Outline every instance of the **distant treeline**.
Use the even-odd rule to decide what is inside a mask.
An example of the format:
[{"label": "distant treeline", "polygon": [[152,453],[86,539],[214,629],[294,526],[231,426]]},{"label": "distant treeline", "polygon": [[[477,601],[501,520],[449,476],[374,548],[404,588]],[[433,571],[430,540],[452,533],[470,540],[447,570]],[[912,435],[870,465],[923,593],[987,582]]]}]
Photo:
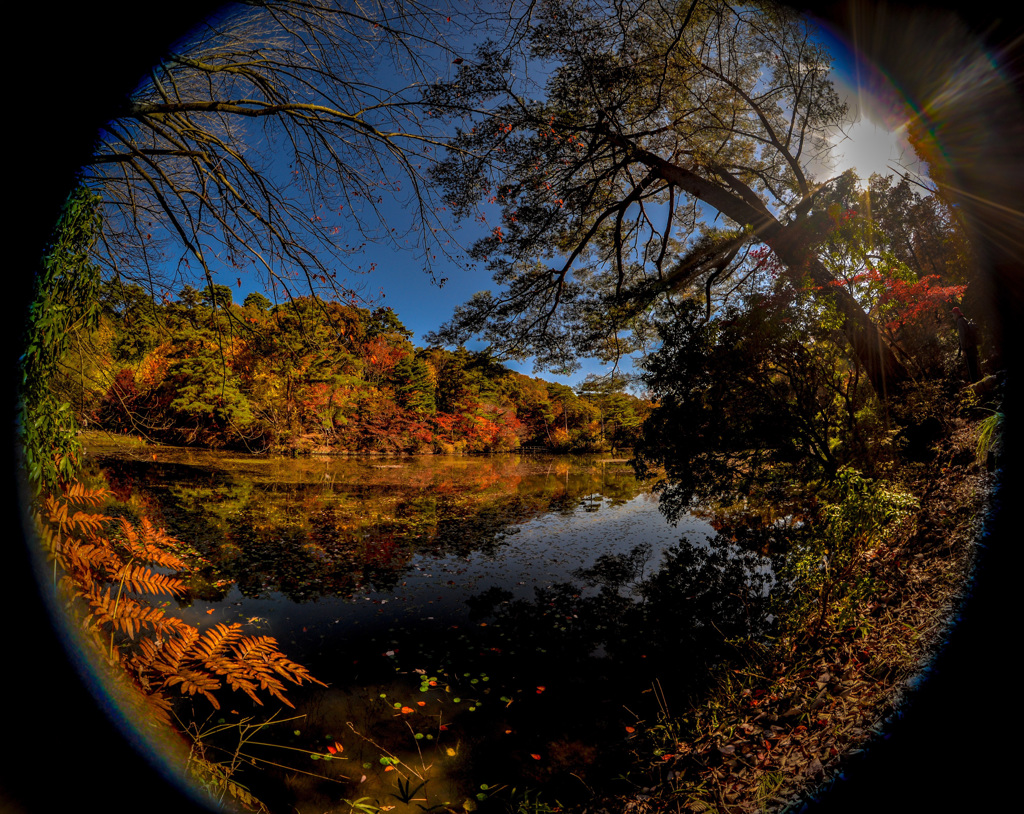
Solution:
[{"label": "distant treeline", "polygon": [[201,291],[186,286],[173,301],[156,302],[141,286],[104,283],[100,328],[81,338],[66,354],[55,386],[60,397],[73,405],[83,424],[169,443],[254,450],[401,453],[510,451],[528,445],[559,451],[589,451],[632,446],[652,404],[623,391],[621,382],[590,379],[577,389],[513,372],[484,352],[414,347],[411,333],[390,308],[369,309],[307,296],[275,305],[256,292],[237,305],[228,286],[216,285]]}]

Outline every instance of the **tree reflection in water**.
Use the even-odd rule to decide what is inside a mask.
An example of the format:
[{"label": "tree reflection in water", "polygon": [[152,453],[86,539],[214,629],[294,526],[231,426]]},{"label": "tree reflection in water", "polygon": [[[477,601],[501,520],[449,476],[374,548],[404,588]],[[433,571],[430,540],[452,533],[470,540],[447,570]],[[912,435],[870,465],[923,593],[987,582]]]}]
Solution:
[{"label": "tree reflection in water", "polygon": [[[658,681],[667,701],[681,703],[699,691],[711,665],[733,655],[729,641],[766,632],[773,562],[761,552],[779,550],[780,525],[683,519],[677,529],[668,525],[625,461],[503,456],[461,460],[275,462],[194,455],[188,460],[152,462],[108,455],[93,460],[121,501],[116,511],[154,513],[169,531],[194,546],[208,563],[185,615],[201,622],[260,619],[299,662],[334,688],[292,696],[308,717],[292,745],[308,749],[317,738],[348,731],[350,756],[376,746],[398,755],[418,728],[417,756],[432,766],[428,794],[473,793],[481,783],[542,787],[564,801],[617,775],[627,743],[625,727],[657,712],[651,683]],[[395,791],[380,761],[367,759],[366,781],[326,786],[263,775],[250,779],[268,800],[284,806]],[[418,686],[421,677],[434,675],[437,686]],[[425,741],[428,718],[438,738]]]}]

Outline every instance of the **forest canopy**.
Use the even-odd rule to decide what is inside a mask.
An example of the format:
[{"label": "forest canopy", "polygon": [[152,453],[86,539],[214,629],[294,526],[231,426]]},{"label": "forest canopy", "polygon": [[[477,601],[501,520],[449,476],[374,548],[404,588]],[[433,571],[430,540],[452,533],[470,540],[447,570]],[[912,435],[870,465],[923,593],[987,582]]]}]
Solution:
[{"label": "forest canopy", "polygon": [[632,446],[650,403],[623,391],[622,382],[591,382],[578,389],[513,372],[484,351],[416,347],[395,311],[302,297],[270,307],[265,297],[250,294],[242,305],[231,303],[230,289],[183,290],[177,300],[155,304],[140,286],[124,289],[110,284],[102,286],[97,327],[64,352],[62,373],[53,380],[56,398],[72,405],[87,425],[170,443],[277,452],[376,453],[509,451],[530,446],[559,451],[585,451]]},{"label": "forest canopy", "polygon": [[655,323],[675,319],[681,300],[698,296],[711,314],[742,278],[767,260],[763,248],[793,280],[807,279],[822,304],[836,311],[849,346],[878,394],[908,378],[908,370],[865,308],[821,258],[822,220],[843,178],[827,174],[830,140],[846,124],[846,109],[830,77],[831,60],[811,20],[781,6],[698,0],[664,3],[636,0],[624,3],[542,2],[529,36],[530,57],[549,66],[541,95],[534,99],[507,51],[494,42],[482,44],[453,81],[434,83],[426,96],[440,115],[469,106],[476,112],[461,125],[444,161],[430,171],[456,215],[489,218],[496,207],[500,220],[471,248],[471,256],[489,267],[500,289],[478,293],[434,337],[453,343],[479,333],[512,357],[536,355],[540,365],[569,369],[585,354],[615,360],[652,342]]}]

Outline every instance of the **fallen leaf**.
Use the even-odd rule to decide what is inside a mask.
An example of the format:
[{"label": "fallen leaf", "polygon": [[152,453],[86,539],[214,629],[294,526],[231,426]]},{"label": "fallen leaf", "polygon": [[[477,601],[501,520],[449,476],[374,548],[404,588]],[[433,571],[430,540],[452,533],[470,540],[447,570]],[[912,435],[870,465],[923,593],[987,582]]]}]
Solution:
[{"label": "fallen leaf", "polygon": [[539,754],[531,753],[531,758],[538,761],[542,758]]}]

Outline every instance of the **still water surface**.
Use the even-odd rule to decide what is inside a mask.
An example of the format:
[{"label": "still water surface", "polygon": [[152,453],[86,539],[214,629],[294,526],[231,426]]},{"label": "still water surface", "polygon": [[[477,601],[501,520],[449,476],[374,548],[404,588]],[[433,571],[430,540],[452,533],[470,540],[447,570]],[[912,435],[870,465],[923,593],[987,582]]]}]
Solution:
[{"label": "still water surface", "polygon": [[[304,718],[266,729],[259,739],[275,747],[252,747],[258,756],[321,776],[271,771],[272,782],[246,777],[276,809],[307,811],[351,810],[346,800],[366,799],[397,811],[494,806],[512,788],[538,788],[566,800],[613,774],[629,734],[654,680],[669,682],[688,664],[681,629],[691,623],[658,604],[658,597],[700,589],[686,552],[700,548],[715,532],[706,521],[687,516],[675,527],[665,522],[647,485],[636,481],[626,459],[529,455],[477,457],[431,456],[402,459],[273,459],[181,450],[127,452],[94,449],[90,460],[120,500],[144,509],[209,563],[194,600],[175,612],[199,627],[238,621],[254,634],[275,636],[288,656],[305,665],[330,687],[294,690],[289,694]],[[684,583],[663,585],[669,571]]]}]

